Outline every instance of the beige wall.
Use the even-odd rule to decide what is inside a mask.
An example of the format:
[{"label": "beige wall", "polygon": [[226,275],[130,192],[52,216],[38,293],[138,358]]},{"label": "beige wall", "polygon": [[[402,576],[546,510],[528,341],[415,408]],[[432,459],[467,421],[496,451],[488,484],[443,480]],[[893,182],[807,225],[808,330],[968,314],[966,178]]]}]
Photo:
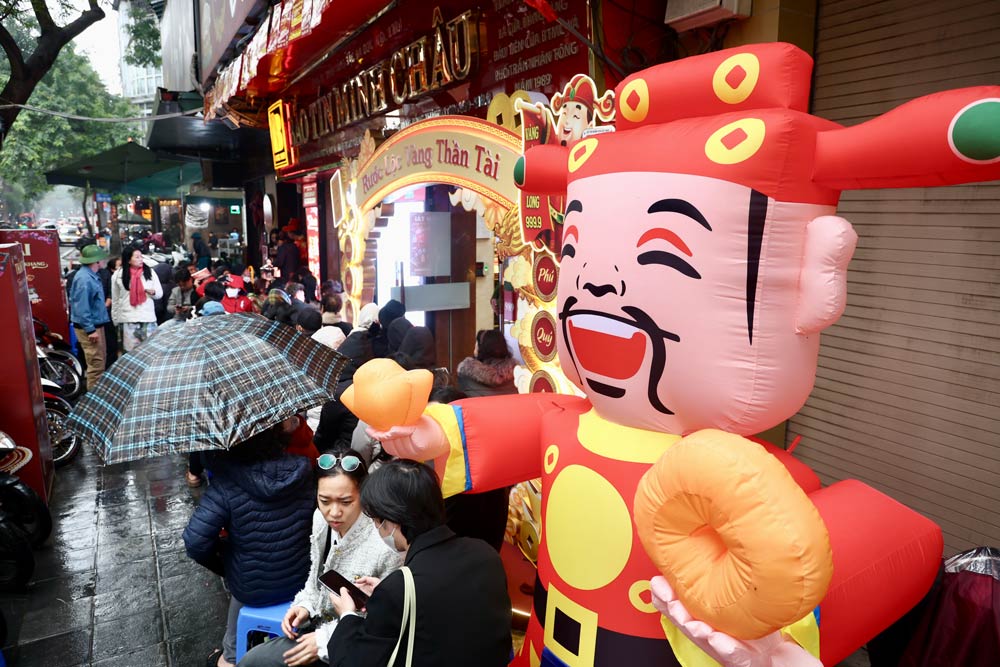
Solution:
[{"label": "beige wall", "polygon": [[490,302],[493,294],[494,286],[493,263],[494,265],[493,238],[476,240],[476,261],[484,263],[486,276],[476,278],[476,330],[494,328],[494,316]]}]

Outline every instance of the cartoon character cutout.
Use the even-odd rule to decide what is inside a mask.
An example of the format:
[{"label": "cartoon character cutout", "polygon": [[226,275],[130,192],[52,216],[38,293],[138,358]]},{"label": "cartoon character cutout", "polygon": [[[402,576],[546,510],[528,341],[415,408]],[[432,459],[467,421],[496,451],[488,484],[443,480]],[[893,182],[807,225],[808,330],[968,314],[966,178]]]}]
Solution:
[{"label": "cartoon character cutout", "polygon": [[[521,113],[524,146],[545,145],[571,146],[581,139],[588,128],[596,127],[598,121],[607,123],[614,118],[613,90],[598,96],[596,84],[589,76],[578,74],[573,77],[560,92],[553,95],[550,109],[540,102],[531,103],[519,98],[514,101],[514,110]],[[565,200],[562,194],[521,192],[522,232],[525,242],[533,244],[538,249],[545,249],[557,256],[560,251]]]},{"label": "cartoon character cutout", "polygon": [[[416,424],[374,434],[396,455],[435,460],[445,494],[484,491],[541,476],[542,524],[533,612],[517,665],[564,667],[836,664],[902,615],[924,595],[936,574],[942,549],[940,529],[930,521],[864,484],[849,479],[822,489],[817,476],[785,451],[750,437],[795,414],[813,388],[821,331],[840,317],[846,302],[846,269],[857,239],[849,223],[834,214],[841,189],[925,186],[1000,179],[1000,87],[969,88],[921,98],[860,126],[845,128],[807,113],[812,59],[791,44],[757,44],[660,65],[625,79],[616,90],[616,132],[530,148],[515,169],[515,179],[528,192],[567,192],[559,290],[557,345],[562,369],[587,398],[547,394],[487,397],[429,406]],[[367,393],[359,377],[353,395]]]}]

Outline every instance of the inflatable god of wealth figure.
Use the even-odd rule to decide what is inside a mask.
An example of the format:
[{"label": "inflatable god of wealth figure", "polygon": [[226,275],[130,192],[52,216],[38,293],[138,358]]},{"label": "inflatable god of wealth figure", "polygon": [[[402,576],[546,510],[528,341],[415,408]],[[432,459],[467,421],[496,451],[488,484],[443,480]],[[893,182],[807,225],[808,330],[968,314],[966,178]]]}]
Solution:
[{"label": "inflatable god of wealth figure", "polygon": [[836,664],[899,617],[926,594],[943,554],[938,526],[868,486],[849,479],[821,489],[818,476],[783,450],[747,437],[788,419],[803,405],[814,383],[820,334],[845,308],[847,267],[857,239],[849,223],[835,214],[840,190],[932,186],[1000,179],[1000,86],[954,90],[921,98],[853,128],[806,114],[812,61],[792,45],[773,43],[726,50],[657,66],[628,77],[616,88],[617,130],[568,145],[530,148],[515,168],[515,179],[528,192],[567,192],[559,291],[558,350],[562,369],[587,397],[539,394],[478,398],[422,408],[430,381],[402,374],[395,382],[409,384],[416,399],[397,416],[374,407],[385,365],[358,374],[344,401],[374,426],[390,451],[416,459],[435,459],[445,494],[486,491],[541,475],[543,486],[542,527],[532,619],[517,664],[573,667]]}]

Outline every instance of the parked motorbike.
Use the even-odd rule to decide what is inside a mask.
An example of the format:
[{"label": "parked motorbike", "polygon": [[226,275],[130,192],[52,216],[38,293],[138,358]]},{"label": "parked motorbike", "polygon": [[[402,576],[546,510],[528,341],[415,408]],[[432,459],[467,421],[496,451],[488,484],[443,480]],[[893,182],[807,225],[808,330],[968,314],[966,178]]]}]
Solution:
[{"label": "parked motorbike", "polygon": [[[32,551],[32,540],[19,521],[25,521],[29,529],[34,531],[35,539],[44,535],[38,543],[44,542],[51,531],[51,518],[47,509],[34,492],[9,473],[0,473],[5,479],[10,478],[15,482],[0,484],[0,501],[0,592],[23,590],[34,572],[35,560]],[[17,448],[10,437],[0,431],[0,457],[5,458]],[[37,500],[37,504],[25,492],[25,488]]]},{"label": "parked motorbike", "polygon": [[66,427],[73,406],[60,395],[61,387],[43,377],[42,384],[46,415],[54,465],[57,469],[65,466],[78,454],[80,447],[79,437]]},{"label": "parked motorbike", "polygon": [[75,399],[83,393],[84,385],[82,373],[77,370],[79,363],[74,357],[71,362],[63,356],[47,350],[41,346],[36,344],[36,349],[41,377],[58,385],[60,395],[66,399]]},{"label": "parked motorbike", "polygon": [[48,326],[41,320],[33,317],[34,328],[37,345],[43,347],[49,357],[71,365],[79,375],[83,377],[83,368],[78,358],[73,354],[72,347],[61,335],[50,330]]}]

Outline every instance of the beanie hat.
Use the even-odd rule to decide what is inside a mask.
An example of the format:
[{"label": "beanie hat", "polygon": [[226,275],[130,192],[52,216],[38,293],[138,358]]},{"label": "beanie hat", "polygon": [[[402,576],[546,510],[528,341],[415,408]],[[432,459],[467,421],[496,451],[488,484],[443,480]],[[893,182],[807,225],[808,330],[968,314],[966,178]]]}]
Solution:
[{"label": "beanie hat", "polygon": [[378,311],[378,319],[383,328],[388,327],[389,324],[396,319],[403,316],[406,312],[405,306],[397,300],[391,299]]},{"label": "beanie hat", "polygon": [[311,333],[319,330],[322,326],[322,316],[318,311],[311,308],[302,308],[295,316],[295,323],[306,331]]}]

